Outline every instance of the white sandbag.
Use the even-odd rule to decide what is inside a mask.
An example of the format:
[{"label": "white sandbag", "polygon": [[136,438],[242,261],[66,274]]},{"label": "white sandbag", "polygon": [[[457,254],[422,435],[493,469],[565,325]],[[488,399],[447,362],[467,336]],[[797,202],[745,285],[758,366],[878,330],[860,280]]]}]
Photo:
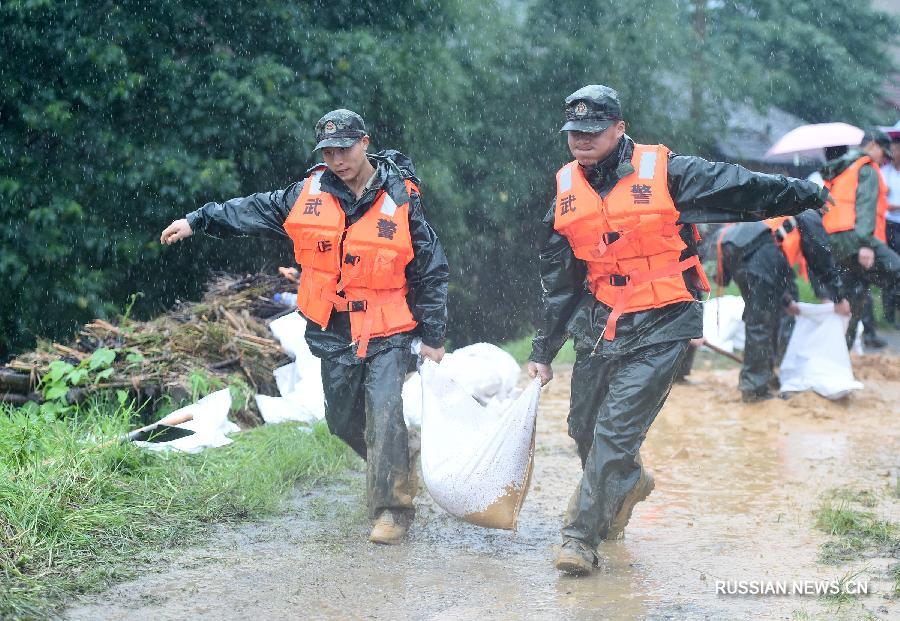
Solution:
[{"label": "white sandbag", "polygon": [[194,434],[163,443],[143,442],[135,442],[134,444],[143,448],[156,451],[164,451],[175,450],[190,453],[196,453],[206,448],[223,446],[233,442],[225,435],[240,431],[239,427],[227,419],[232,401],[230,392],[227,388],[212,393],[195,403],[178,410],[174,413],[183,413],[190,412],[194,418],[176,427],[192,430]]},{"label": "white sandbag", "polygon": [[287,421],[312,422],[323,419],[325,411],[324,396],[321,379],[321,361],[313,356],[305,340],[306,320],[296,312],[270,322],[269,327],[285,351],[294,358],[294,362],[275,369],[274,374],[281,397],[256,395],[257,406],[265,422],[271,424]]},{"label": "white sandbag", "polygon": [[514,396],[521,371],[520,366],[510,354],[495,345],[482,342],[457,349],[443,358],[440,365],[446,374],[471,394],[480,403],[485,404],[493,399],[508,399]]},{"label": "white sandbag", "polygon": [[745,338],[745,327],[742,317],[744,309],[744,302],[741,296],[726,295],[711,299],[703,304],[703,338],[711,344],[732,353],[735,349],[743,350]]},{"label": "white sandbag", "polygon": [[422,367],[423,380],[427,391],[433,394],[434,400],[426,399],[421,436],[423,478],[429,492],[437,504],[453,515],[472,523],[491,528],[514,529],[518,514],[527,492],[533,463],[535,423],[540,387],[538,379],[534,381],[506,408],[483,406],[450,376],[443,364],[439,366],[427,360]]},{"label": "white sandbag", "polygon": [[[459,349],[445,355],[440,364],[441,369],[478,402],[493,407],[503,407],[518,395],[517,385],[521,371],[520,366],[511,355],[495,345],[488,343],[477,343]],[[408,425],[419,427],[422,420],[422,397],[421,382],[418,375],[412,375],[403,385],[404,416]],[[425,402],[434,406],[434,396],[426,389]],[[412,350],[418,354],[417,343]]]},{"label": "white sandbag", "polygon": [[845,339],[849,318],[834,313],[833,304],[817,304],[799,303],[800,311],[780,369],[781,390],[785,392],[811,390],[829,399],[839,399],[852,391],[863,388],[863,384],[855,380]]},{"label": "white sandbag", "polygon": [[307,322],[298,312],[294,312],[279,318],[273,321],[269,324],[269,328],[273,334],[278,340],[285,351],[294,359],[312,356],[305,340],[305,333]]}]

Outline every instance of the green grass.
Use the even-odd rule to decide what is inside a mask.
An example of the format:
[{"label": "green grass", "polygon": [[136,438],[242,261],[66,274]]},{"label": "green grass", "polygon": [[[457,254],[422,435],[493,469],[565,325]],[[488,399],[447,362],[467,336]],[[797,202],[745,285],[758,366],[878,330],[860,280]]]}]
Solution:
[{"label": "green grass", "polygon": [[[514,357],[519,364],[526,363],[531,352],[532,335],[530,334],[519,339],[507,341],[500,344],[500,347]],[[554,363],[565,364],[572,364],[575,360],[575,352],[572,339],[568,339],[554,360]]]},{"label": "green grass", "polygon": [[73,594],[96,590],[139,569],[141,555],[180,543],[187,543],[209,523],[253,518],[276,510],[296,482],[310,483],[345,470],[355,460],[350,451],[321,424],[302,432],[296,423],[262,427],[235,435],[233,444],[194,455],[149,453],[130,445],[114,444],[98,450],[98,444],[129,429],[134,411],[98,401],[80,408],[74,416],[62,420],[44,419],[33,409],[0,408],[0,594],[0,618],[44,618]]},{"label": "green grass", "polygon": [[836,538],[822,545],[820,561],[827,564],[837,564],[858,559],[870,552],[889,556],[900,547],[900,525],[888,521],[876,519],[873,513],[856,508],[852,505],[861,505],[867,508],[877,506],[877,500],[874,494],[868,491],[859,492],[846,489],[838,489],[826,494],[826,498],[814,515],[816,527]]}]

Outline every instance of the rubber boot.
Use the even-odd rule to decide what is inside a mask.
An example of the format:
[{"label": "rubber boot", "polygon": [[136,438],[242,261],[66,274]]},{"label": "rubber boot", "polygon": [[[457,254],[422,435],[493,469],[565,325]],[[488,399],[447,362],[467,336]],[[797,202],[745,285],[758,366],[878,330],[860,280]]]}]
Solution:
[{"label": "rubber boot", "polygon": [[387,509],[382,511],[376,521],[369,537],[369,541],[373,543],[387,545],[395,545],[401,543],[407,533],[408,528],[407,521],[398,513]]},{"label": "rubber boot", "polygon": [[641,473],[638,482],[626,496],[624,500],[621,508],[611,523],[606,535],[604,539],[609,540],[623,539],[624,535],[624,530],[629,521],[636,504],[646,499],[655,487],[655,480],[650,471],[643,466],[640,455],[638,455],[636,462],[641,466]]},{"label": "rubber boot", "polygon": [[555,561],[555,565],[556,569],[572,576],[583,576],[589,574],[598,563],[598,558],[595,552],[585,543],[579,540],[571,538],[565,538]]}]

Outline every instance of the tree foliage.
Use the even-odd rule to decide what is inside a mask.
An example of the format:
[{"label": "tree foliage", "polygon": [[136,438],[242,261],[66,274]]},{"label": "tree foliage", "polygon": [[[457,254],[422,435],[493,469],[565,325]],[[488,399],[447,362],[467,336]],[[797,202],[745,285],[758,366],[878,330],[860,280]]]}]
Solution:
[{"label": "tree foliage", "polygon": [[[196,295],[211,269],[253,269],[290,261],[290,245],[250,240],[217,241],[197,238],[168,249],[158,245],[158,232],[171,221],[207,202],[287,186],[311,164],[312,126],[325,111],[346,106],[364,115],[377,148],[398,148],[418,165],[428,216],[445,244],[453,268],[451,335],[455,343],[510,337],[529,329],[539,300],[536,246],[553,191],[553,172],[569,158],[558,131],[564,95],[587,83],[607,83],[619,89],[632,136],[688,151],[712,143],[723,98],[772,102],[811,120],[873,120],[874,87],[890,68],[884,56],[890,24],[864,5],[843,0],[744,0],[701,4],[679,0],[648,0],[640,5],[562,0],[472,3],[455,0],[390,3],[366,1],[224,3],[201,0],[142,2],[122,0],[68,1],[14,0],[0,4],[0,205],[5,223],[0,235],[0,358],[29,345],[36,336],[63,337],[84,320],[117,312],[133,292],[144,292],[137,311],[146,315],[166,307],[177,298]],[[701,93],[706,109],[702,119],[688,113],[692,94]],[[704,9],[704,32],[697,33],[696,7]]]}]

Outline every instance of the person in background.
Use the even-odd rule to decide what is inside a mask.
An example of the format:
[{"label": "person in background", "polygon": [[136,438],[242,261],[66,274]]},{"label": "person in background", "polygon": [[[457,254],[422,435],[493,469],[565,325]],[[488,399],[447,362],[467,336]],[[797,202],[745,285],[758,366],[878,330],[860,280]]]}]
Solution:
[{"label": "person in background", "polygon": [[[887,189],[879,167],[892,157],[890,139],[880,130],[868,129],[861,144],[842,155],[825,163],[820,172],[836,203],[823,217],[823,222],[835,260],[841,270],[845,298],[850,302],[852,313],[846,336],[848,348],[853,344],[859,319],[865,315],[869,286],[873,283],[885,290],[894,290],[900,282],[900,256],[884,244],[886,223],[885,216],[888,208]],[[873,349],[885,344],[874,332],[874,321],[868,322],[871,328],[864,333],[864,344]]]},{"label": "person in background", "polygon": [[[892,134],[891,149],[892,158],[890,162],[884,165],[881,170],[887,188],[886,241],[888,247],[896,253],[900,255],[900,133]],[[900,289],[896,288],[882,290],[884,316],[885,320],[900,330],[900,315],[898,315],[898,306],[900,306]]]},{"label": "person in background", "polygon": [[850,315],[850,305],[841,295],[841,280],[833,261],[820,213],[807,209],[795,217],[779,217],[760,222],[745,222],[726,227],[719,233],[720,247],[717,282],[724,286],[732,279],[737,283],[744,301],[745,345],[739,384],[743,401],[749,403],[770,399],[780,388],[774,369],[782,354],[793,322],[785,325],[784,317],[798,314],[797,291],[793,266],[799,263],[802,256],[810,267],[818,274],[827,299],[835,303],[835,311],[844,315]]}]

